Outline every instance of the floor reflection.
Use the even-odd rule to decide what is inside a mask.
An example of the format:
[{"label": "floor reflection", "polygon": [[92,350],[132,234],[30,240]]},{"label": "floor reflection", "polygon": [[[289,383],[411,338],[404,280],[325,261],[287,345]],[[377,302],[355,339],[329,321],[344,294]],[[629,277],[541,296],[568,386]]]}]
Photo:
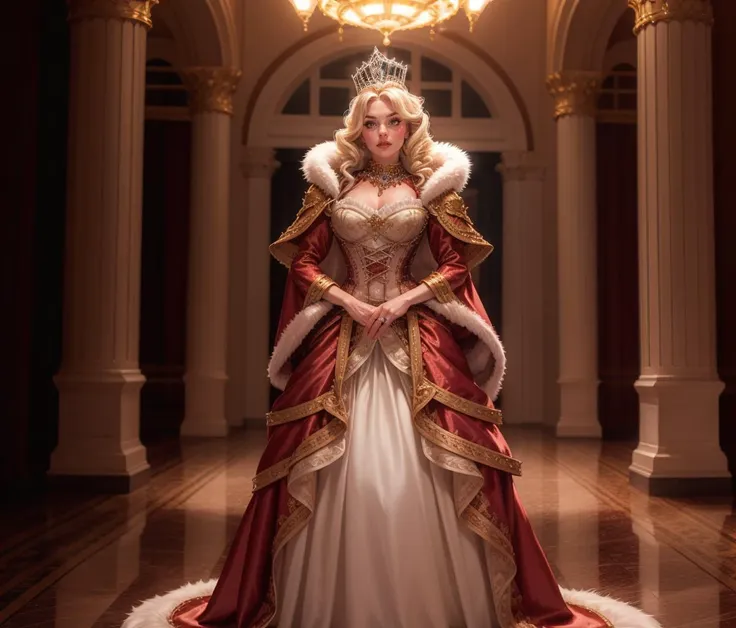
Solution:
[{"label": "floor reflection", "polygon": [[[216,576],[250,495],[251,481],[266,436],[262,432],[240,431],[225,440],[184,440],[180,452],[158,462],[151,484],[129,496],[55,495],[0,516],[0,531],[6,541],[0,549],[0,623],[5,628],[117,628],[130,607],[142,599],[192,581]],[[658,617],[666,628],[736,628],[736,513],[726,500],[681,500],[651,499],[628,486],[627,471],[631,448],[620,444],[580,440],[560,441],[535,430],[509,427],[505,432],[516,456],[524,460],[524,476],[515,483],[556,574],[562,585],[573,588],[595,588],[638,606]]]}]

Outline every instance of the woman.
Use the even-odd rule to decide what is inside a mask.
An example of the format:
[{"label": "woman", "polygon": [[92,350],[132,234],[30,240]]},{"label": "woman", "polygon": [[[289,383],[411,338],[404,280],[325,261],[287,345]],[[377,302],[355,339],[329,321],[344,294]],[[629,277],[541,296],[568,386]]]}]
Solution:
[{"label": "woman", "polygon": [[659,626],[641,612],[600,596],[560,590],[517,497],[511,478],[522,471],[500,432],[501,413],[493,407],[505,371],[505,355],[469,275],[493,249],[474,228],[459,193],[468,181],[470,164],[462,150],[432,141],[421,100],[405,90],[406,67],[375,52],[353,77],[358,92],[334,141],[313,147],[302,166],[310,186],[296,220],[271,247],[273,256],[290,268],[276,342],[269,366],[269,378],[282,392],[268,415],[268,442],[254,481],[254,491],[218,582],[193,584],[142,604],[127,620],[125,627],[150,626],[259,628],[267,626],[325,628],[434,628]]}]

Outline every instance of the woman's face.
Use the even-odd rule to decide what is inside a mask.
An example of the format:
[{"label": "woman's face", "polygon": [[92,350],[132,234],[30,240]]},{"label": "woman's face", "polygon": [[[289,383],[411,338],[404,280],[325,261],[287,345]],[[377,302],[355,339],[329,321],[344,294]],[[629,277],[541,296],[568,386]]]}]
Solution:
[{"label": "woman's face", "polygon": [[399,159],[399,153],[408,135],[408,126],[393,110],[391,104],[380,98],[375,98],[368,107],[363,122],[362,140],[376,162],[386,164],[397,163]]}]

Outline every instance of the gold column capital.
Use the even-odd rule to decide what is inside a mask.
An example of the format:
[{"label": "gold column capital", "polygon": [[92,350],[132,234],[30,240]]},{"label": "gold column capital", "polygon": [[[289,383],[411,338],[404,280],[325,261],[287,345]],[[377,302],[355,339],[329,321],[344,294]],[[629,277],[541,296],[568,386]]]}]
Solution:
[{"label": "gold column capital", "polygon": [[69,8],[69,21],[78,21],[83,19],[102,18],[133,21],[142,23],[148,28],[152,27],[151,13],[154,6],[159,3],[159,0],[67,0]]},{"label": "gold column capital", "polygon": [[602,76],[598,72],[586,71],[564,71],[549,75],[546,82],[548,90],[554,99],[555,103],[555,119],[570,115],[589,116],[595,116],[597,103],[597,98]]},{"label": "gold column capital", "polygon": [[628,6],[635,11],[635,22],[634,33],[637,34],[646,27],[661,22],[676,22],[693,21],[709,24],[713,24],[713,9],[711,0],[628,0]]},{"label": "gold column capital", "polygon": [[242,74],[241,70],[227,67],[191,67],[183,70],[182,75],[191,97],[190,107],[193,114],[208,112],[218,112],[233,115],[233,97]]}]

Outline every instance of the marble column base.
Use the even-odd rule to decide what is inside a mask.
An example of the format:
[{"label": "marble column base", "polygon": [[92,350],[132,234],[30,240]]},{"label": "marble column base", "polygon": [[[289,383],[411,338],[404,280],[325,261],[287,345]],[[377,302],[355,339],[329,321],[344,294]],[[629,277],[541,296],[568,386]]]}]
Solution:
[{"label": "marble column base", "polygon": [[636,386],[640,399],[640,442],[631,459],[630,478],[632,484],[653,495],[697,495],[730,492],[731,480],[727,460],[719,445],[718,422],[719,396],[725,386],[719,380],[687,380],[658,376],[644,376],[637,381]]},{"label": "marble column base", "polygon": [[139,439],[139,394],[145,378],[138,369],[113,371],[103,371],[90,374],[60,373],[54,380],[60,394],[59,421],[59,442],[51,457],[49,475],[51,481],[115,492],[129,492],[146,481],[149,470],[146,451]]},{"label": "marble column base", "polygon": [[560,388],[560,419],[555,429],[557,437],[582,438],[601,438],[601,426],[598,420],[598,380],[566,381],[558,381]]}]

